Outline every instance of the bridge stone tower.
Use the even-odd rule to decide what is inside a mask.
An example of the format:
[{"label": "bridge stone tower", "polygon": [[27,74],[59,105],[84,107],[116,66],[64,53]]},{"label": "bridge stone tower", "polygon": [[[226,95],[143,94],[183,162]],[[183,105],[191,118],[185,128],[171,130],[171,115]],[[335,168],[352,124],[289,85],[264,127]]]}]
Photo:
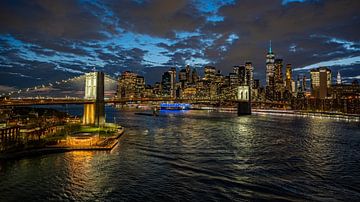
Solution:
[{"label": "bridge stone tower", "polygon": [[105,117],[104,94],[104,73],[102,72],[91,72],[85,74],[85,95],[84,99],[87,100],[91,101],[95,101],[95,103],[93,104],[84,104],[83,124],[88,125],[92,125],[101,126],[105,124]]},{"label": "bridge stone tower", "polygon": [[245,115],[251,115],[251,91],[250,86],[246,85],[241,85],[243,86],[238,86],[237,93],[237,104],[238,102],[237,110],[238,116]]}]

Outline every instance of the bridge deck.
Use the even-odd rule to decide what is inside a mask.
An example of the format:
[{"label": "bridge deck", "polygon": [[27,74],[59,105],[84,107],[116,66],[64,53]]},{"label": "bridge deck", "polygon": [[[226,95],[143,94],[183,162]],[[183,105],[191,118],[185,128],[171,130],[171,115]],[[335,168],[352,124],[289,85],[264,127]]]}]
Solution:
[{"label": "bridge deck", "polygon": [[[75,104],[90,104],[95,103],[95,100],[77,99],[11,99],[7,100],[0,100],[0,106],[16,106],[37,105],[52,105]],[[231,99],[210,99],[206,98],[202,99],[186,99],[176,98],[178,99],[170,98],[133,98],[131,99],[107,99],[103,102],[107,103],[111,103],[115,104],[119,103],[142,102],[166,102],[168,101],[184,103],[209,103],[230,102],[239,102],[239,100]],[[289,104],[285,102],[262,102],[252,101],[252,103],[262,104],[285,105]]]}]

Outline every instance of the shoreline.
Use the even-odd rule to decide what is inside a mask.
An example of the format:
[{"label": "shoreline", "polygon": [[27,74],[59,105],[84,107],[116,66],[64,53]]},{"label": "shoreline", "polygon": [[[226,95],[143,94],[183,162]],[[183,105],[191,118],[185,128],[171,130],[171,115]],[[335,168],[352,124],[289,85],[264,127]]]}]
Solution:
[{"label": "shoreline", "polygon": [[[322,111],[324,112],[316,111],[311,111],[295,110],[273,109],[265,109],[253,108],[252,111],[253,114],[266,114],[284,116],[292,116],[303,117],[324,118],[342,120],[349,121],[360,122],[360,114],[350,114],[338,112],[334,112]],[[192,108],[189,110],[206,110],[222,112],[229,112],[233,113],[237,112],[237,108],[233,107],[223,107],[225,108],[217,107],[204,107],[202,108]]]},{"label": "shoreline", "polygon": [[255,114],[267,114],[276,115],[291,116],[304,117],[323,118],[333,119],[349,121],[360,122],[360,115],[356,114],[349,114],[334,112],[318,112],[308,111],[288,110],[276,110],[258,109],[254,109],[251,111]]}]

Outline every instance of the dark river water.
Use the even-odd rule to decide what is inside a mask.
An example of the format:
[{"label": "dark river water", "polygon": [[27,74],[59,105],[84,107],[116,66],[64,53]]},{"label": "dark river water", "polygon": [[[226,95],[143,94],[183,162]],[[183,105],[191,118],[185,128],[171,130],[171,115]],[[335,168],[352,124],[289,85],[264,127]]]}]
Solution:
[{"label": "dark river water", "polygon": [[[111,152],[71,152],[45,155],[1,162],[0,167],[0,201],[47,201],[51,200],[82,201],[242,201],[262,200],[319,201],[360,201],[360,123],[324,119],[266,115],[257,115],[238,117],[232,113],[225,113],[201,111],[163,111],[159,117],[153,117],[134,115],[134,111],[118,111],[112,108],[107,108],[107,119],[118,123],[126,127],[126,133],[120,138],[119,143]],[[81,113],[81,110],[69,110],[74,113]]]}]

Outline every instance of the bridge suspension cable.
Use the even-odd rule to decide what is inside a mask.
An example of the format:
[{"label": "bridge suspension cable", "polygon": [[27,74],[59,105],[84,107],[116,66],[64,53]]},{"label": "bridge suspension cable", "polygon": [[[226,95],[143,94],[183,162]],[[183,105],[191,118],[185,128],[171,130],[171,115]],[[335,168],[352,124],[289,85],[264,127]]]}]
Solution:
[{"label": "bridge suspension cable", "polygon": [[[37,85],[32,87],[24,88],[13,91],[11,91],[7,93],[2,93],[1,96],[8,96],[19,95],[22,93],[24,93],[35,90],[39,90],[49,88],[55,86],[57,86],[81,79],[86,75],[79,75],[81,76],[77,76],[70,78],[57,81],[48,83],[47,84]],[[105,75],[105,78],[109,79],[111,81],[116,82],[117,80],[117,79],[112,77],[109,75]]]},{"label": "bridge suspension cable", "polygon": [[60,81],[51,82],[46,84],[38,85],[31,87],[19,89],[15,91],[11,91],[7,93],[3,93],[0,95],[5,96],[11,96],[15,94],[19,95],[19,94],[28,92],[30,91],[43,89],[55,86],[55,85],[59,85],[67,83],[75,80],[80,79],[86,75],[79,75],[81,76],[76,76],[68,79],[58,80]]},{"label": "bridge suspension cable", "polygon": [[105,78],[107,78],[112,81],[117,82],[117,79],[112,77],[109,75],[105,75]]}]

